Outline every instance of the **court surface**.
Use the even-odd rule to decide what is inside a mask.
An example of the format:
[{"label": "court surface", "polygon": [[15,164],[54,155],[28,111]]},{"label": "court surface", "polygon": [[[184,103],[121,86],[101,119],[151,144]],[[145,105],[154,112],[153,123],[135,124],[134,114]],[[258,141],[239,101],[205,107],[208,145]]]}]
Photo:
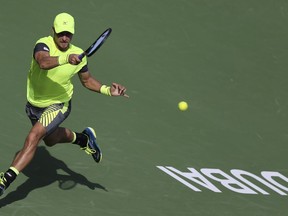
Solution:
[{"label": "court surface", "polygon": [[[287,166],[288,126],[288,72],[288,1],[252,0],[248,1],[224,0],[132,0],[118,1],[114,0],[58,1],[31,0],[21,1],[11,0],[1,2],[0,25],[1,92],[0,170],[5,171],[9,166],[15,154],[22,146],[30,125],[24,110],[26,99],[26,77],[30,65],[32,49],[37,39],[50,34],[54,16],[61,12],[71,13],[76,18],[76,33],[72,42],[85,49],[109,26],[113,29],[111,36],[96,54],[89,59],[89,69],[104,84],[119,82],[127,87],[130,98],[113,98],[95,94],[84,89],[77,78],[73,79],[75,88],[71,115],[63,125],[79,132],[87,126],[95,127],[98,141],[103,151],[103,162],[99,165],[77,147],[66,144],[48,148],[41,142],[34,159],[0,199],[0,216],[48,216],[52,215],[151,216],[211,216],[287,216],[288,172]],[[283,178],[273,176],[275,182],[269,186],[262,184],[269,181],[263,177],[263,171],[275,174],[281,174]],[[178,110],[177,105],[180,100],[186,100],[190,107],[185,113]],[[245,172],[248,183],[232,174],[233,170]]]}]

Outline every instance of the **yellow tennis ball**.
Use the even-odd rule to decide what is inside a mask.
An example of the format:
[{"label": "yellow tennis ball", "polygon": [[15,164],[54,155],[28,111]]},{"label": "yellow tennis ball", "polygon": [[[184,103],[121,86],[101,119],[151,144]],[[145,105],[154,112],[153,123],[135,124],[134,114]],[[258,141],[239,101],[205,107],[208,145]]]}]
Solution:
[{"label": "yellow tennis ball", "polygon": [[178,108],[182,111],[186,111],[188,109],[188,105],[187,102],[183,101],[182,101],[178,103]]}]

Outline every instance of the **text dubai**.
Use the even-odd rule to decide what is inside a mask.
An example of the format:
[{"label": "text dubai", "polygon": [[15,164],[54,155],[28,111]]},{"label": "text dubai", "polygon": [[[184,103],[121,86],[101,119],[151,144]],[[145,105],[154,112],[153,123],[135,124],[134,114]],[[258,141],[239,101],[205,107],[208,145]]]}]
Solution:
[{"label": "text dubai", "polygon": [[230,175],[220,169],[210,168],[203,168],[198,171],[194,168],[190,168],[188,167],[186,172],[182,171],[170,166],[156,166],[161,170],[186,186],[196,192],[201,192],[204,188],[216,193],[222,193],[221,188],[219,187],[224,187],[234,192],[242,194],[258,194],[269,195],[274,192],[280,195],[286,196],[288,193],[288,188],[286,183],[288,183],[288,178],[282,174],[276,171],[264,171],[260,172],[261,176],[252,173],[244,170],[236,169],[230,169]]}]

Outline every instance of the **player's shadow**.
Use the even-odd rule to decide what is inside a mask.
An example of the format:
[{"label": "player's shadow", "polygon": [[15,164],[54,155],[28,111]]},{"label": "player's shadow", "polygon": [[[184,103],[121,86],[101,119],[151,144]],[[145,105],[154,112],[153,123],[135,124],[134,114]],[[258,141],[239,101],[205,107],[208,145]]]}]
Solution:
[{"label": "player's shadow", "polygon": [[[74,188],[78,184],[84,185],[91,189],[91,190],[100,189],[107,191],[105,187],[97,183],[90,182],[87,178],[82,175],[77,173],[72,170],[62,161],[50,155],[50,154],[44,146],[38,147],[34,157],[31,163],[21,172],[29,178],[15,190],[9,193],[9,187],[6,192],[4,192],[8,194],[0,200],[0,208],[1,208],[12,203],[26,198],[30,192],[36,189],[44,187],[49,185],[55,182],[58,182],[58,187],[64,190],[68,190]],[[68,174],[67,175],[59,174],[58,175],[57,170],[61,170]],[[16,181],[12,184],[17,184],[17,178]]]}]

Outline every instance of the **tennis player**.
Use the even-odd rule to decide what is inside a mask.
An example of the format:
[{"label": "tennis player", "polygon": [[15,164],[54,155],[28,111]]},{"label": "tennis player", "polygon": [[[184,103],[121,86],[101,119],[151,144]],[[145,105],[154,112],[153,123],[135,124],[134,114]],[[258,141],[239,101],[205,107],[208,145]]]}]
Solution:
[{"label": "tennis player", "polygon": [[74,18],[70,14],[64,13],[60,13],[55,17],[53,25],[53,36],[44,37],[39,39],[35,45],[30,69],[27,80],[27,97],[26,112],[32,124],[32,127],[25,140],[23,147],[14,159],[9,169],[4,173],[0,173],[0,196],[16,178],[19,173],[27,166],[33,157],[37,147],[42,139],[47,146],[52,146],[58,143],[71,143],[77,145],[88,154],[92,156],[97,163],[101,162],[102,155],[101,151],[96,141],[96,134],[94,129],[90,127],[85,128],[82,132],[76,132],[64,127],[59,126],[69,115],[71,111],[71,101],[73,93],[73,85],[71,81],[72,77],[77,74],[83,86],[92,91],[109,96],[126,96],[126,88],[120,84],[114,83],[110,86],[103,85],[89,73],[86,56],[81,60],[78,58],[79,54],[84,53],[82,49],[76,46],[71,43],[75,30]]}]

